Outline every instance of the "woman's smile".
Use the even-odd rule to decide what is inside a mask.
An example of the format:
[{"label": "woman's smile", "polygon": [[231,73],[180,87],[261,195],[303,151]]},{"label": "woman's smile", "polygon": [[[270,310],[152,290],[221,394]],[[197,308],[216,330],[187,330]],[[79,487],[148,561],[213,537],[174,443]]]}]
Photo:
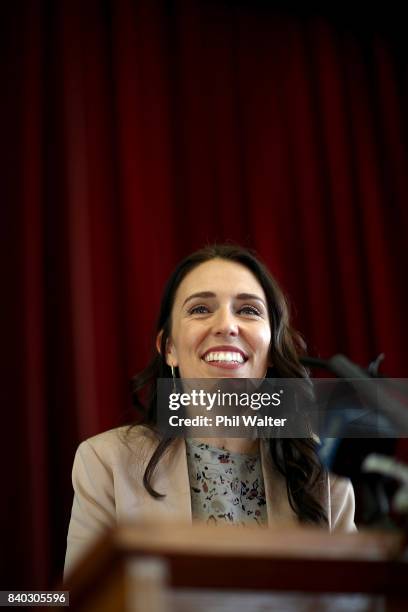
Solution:
[{"label": "woman's smile", "polygon": [[206,351],[202,358],[208,364],[214,367],[228,369],[237,369],[243,366],[247,360],[247,357],[242,350],[235,346],[228,346],[224,345],[222,346],[216,346],[212,347]]}]

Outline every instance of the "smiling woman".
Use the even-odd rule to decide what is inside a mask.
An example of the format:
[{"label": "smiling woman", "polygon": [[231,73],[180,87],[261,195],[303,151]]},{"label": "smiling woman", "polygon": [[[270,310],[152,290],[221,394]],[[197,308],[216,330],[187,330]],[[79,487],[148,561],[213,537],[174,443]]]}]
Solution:
[{"label": "smiling woman", "polygon": [[[318,459],[316,441],[312,438],[293,439],[273,438],[265,440],[237,438],[185,439],[162,438],[157,429],[157,382],[159,378],[187,379],[226,378],[303,378],[307,383],[308,373],[299,361],[305,349],[302,339],[290,326],[287,303],[281,289],[263,264],[250,252],[237,246],[217,245],[197,251],[182,261],[170,277],[164,292],[157,326],[156,353],[151,362],[133,381],[134,403],[144,414],[144,424],[111,430],[82,443],[78,449],[73,468],[74,499],[69,530],[65,571],[69,571],[77,559],[101,531],[115,523],[147,517],[151,520],[180,520],[264,527],[284,523],[308,523],[334,530],[354,530],[354,493],[350,482],[326,473]],[[147,402],[142,402],[140,392],[147,389]]]}]

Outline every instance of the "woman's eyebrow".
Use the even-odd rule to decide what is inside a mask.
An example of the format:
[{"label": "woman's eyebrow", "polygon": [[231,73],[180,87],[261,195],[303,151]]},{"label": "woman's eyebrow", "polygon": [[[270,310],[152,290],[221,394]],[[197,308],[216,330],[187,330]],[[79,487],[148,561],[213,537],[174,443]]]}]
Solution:
[{"label": "woman's eyebrow", "polygon": [[261,302],[266,308],[266,305],[263,299],[257,295],[256,294],[246,293],[241,293],[237,295],[236,298],[242,300],[251,300],[249,299],[255,300]]},{"label": "woman's eyebrow", "polygon": [[216,297],[215,293],[208,291],[204,291],[202,292],[198,292],[193,294],[186,298],[184,302],[183,301],[183,306],[189,301],[195,298],[211,298]]},{"label": "woman's eyebrow", "polygon": [[[196,298],[212,298],[217,297],[215,293],[208,291],[204,291],[202,292],[198,292],[191,295],[184,300],[183,306],[189,301]],[[236,296],[236,299],[243,300],[253,299],[260,302],[266,307],[264,300],[260,297],[255,294],[247,293],[241,293]]]}]

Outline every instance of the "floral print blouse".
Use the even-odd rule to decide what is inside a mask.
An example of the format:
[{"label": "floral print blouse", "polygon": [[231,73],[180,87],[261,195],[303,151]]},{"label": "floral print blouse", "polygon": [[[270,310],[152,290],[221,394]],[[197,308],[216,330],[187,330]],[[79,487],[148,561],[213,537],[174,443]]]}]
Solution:
[{"label": "floral print blouse", "polygon": [[267,525],[266,501],[260,455],[252,455],[237,453],[214,447],[191,439],[186,439],[188,468],[189,472],[193,520],[204,521],[209,524],[260,525]]}]

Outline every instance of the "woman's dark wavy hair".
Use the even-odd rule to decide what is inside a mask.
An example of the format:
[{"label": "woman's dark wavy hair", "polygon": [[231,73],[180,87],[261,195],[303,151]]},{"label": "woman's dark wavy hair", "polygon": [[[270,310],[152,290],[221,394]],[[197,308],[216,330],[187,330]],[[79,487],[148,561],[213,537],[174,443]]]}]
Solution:
[{"label": "woman's dark wavy hair", "polygon": [[[270,349],[270,360],[274,365],[267,373],[267,377],[298,378],[308,378],[308,373],[298,358],[305,353],[305,344],[302,338],[290,325],[288,304],[282,291],[263,263],[250,251],[235,245],[223,244],[208,246],[188,256],[179,264],[170,277],[165,288],[157,324],[157,333],[162,332],[160,344],[160,353],[156,352],[147,367],[132,379],[133,404],[144,414],[143,423],[154,430],[157,419],[157,378],[171,378],[171,370],[165,361],[166,347],[171,330],[171,314],[177,290],[185,276],[196,267],[201,264],[214,259],[220,259],[235,262],[244,266],[252,272],[262,287],[266,296],[272,334]],[[299,522],[326,525],[329,520],[319,499],[324,489],[325,472],[318,458],[316,441],[312,438],[287,438],[285,439],[270,439],[270,448],[272,459],[277,469],[285,478],[289,503],[298,518]],[[145,470],[143,481],[146,490],[155,498],[164,496],[155,491],[151,483],[157,465],[160,459],[173,442],[174,438],[161,438]],[[142,392],[147,390],[144,402],[141,398]]]}]

